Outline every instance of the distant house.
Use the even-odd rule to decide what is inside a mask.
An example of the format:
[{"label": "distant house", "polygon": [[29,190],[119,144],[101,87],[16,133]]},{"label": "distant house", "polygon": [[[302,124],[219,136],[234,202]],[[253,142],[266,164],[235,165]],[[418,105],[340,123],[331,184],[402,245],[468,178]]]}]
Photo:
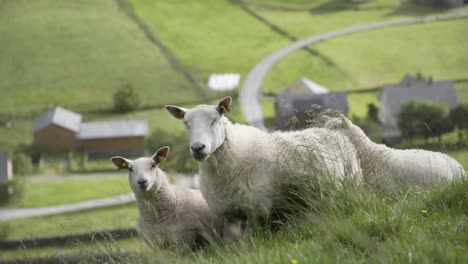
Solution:
[{"label": "distant house", "polygon": [[147,120],[126,120],[124,121],[100,122],[95,122],[83,123],[80,131],[77,136],[78,148],[90,154],[106,154],[134,156],[142,155],[144,151],[144,142],[148,129]]},{"label": "distant house", "polygon": [[428,100],[442,104],[452,108],[457,105],[456,93],[452,81],[433,81],[431,77],[426,80],[421,77],[423,76],[414,77],[407,74],[403,78],[400,83],[392,84],[387,84],[383,86],[380,96],[380,106],[378,116],[383,139],[387,141],[398,141],[401,137],[401,132],[398,127],[398,121],[397,116],[400,111],[402,105],[412,100]]},{"label": "distant house", "polygon": [[[307,124],[306,120],[310,119],[309,112],[317,110],[314,106],[319,106],[321,110],[329,109],[333,109],[344,113],[348,113],[348,107],[347,94],[344,92],[330,92],[325,88],[305,78],[302,78],[279,93],[276,98],[275,107],[275,117],[274,122],[276,126],[283,129],[291,127],[292,125],[302,127],[306,126]],[[291,124],[291,119],[296,120]]]},{"label": "distant house", "polygon": [[8,152],[4,150],[0,150],[0,182],[2,181],[6,181],[12,179],[13,173],[12,167],[12,163],[10,158]]},{"label": "distant house", "polygon": [[81,124],[82,116],[79,114],[58,106],[37,118],[34,123],[32,130],[34,137],[34,141],[41,150],[48,151],[72,151],[76,146],[76,135],[79,133]]},{"label": "distant house", "polygon": [[37,118],[34,123],[33,127],[34,141],[41,151],[72,151],[77,150],[82,151],[87,156],[89,154],[100,154],[109,155],[118,154],[132,156],[142,155],[144,152],[144,141],[148,131],[147,120],[102,121],[104,122],[81,122],[82,118],[80,114],[71,111],[58,106]]}]

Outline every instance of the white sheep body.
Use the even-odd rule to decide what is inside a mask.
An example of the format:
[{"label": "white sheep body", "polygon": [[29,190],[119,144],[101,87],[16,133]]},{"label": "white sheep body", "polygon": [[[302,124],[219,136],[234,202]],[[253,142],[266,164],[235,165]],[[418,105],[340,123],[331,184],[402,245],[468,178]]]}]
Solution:
[{"label": "white sheep body", "polygon": [[383,144],[378,144],[369,139],[362,129],[352,123],[342,115],[329,121],[325,127],[331,129],[338,129],[351,140],[357,151],[360,160],[364,181],[368,185],[387,190],[398,184],[413,185],[424,187],[428,187],[440,182],[456,180],[466,176],[464,169],[457,161],[445,154],[438,152],[416,149],[410,149],[402,150],[390,148]]},{"label": "white sheep body", "polygon": [[[217,233],[216,228],[220,228],[221,222],[210,211],[200,191],[180,187],[171,185],[166,182],[156,191],[136,194],[136,201],[139,212],[137,224],[137,229],[141,237],[151,246],[152,243],[156,243],[159,247],[166,248],[176,247],[184,249],[191,247],[198,242],[202,237]],[[157,173],[164,173],[161,170]]]},{"label": "white sheep body", "polygon": [[226,216],[241,212],[247,216],[252,213],[265,217],[269,217],[273,204],[272,198],[279,194],[282,188],[289,185],[300,185],[309,183],[312,177],[329,177],[338,181],[347,180],[359,185],[362,179],[355,149],[347,138],[337,133],[321,128],[312,128],[301,131],[267,133],[251,126],[233,124],[226,118],[222,116],[222,121],[225,131],[225,141],[206,161],[199,162],[200,178],[200,188],[209,206],[215,213]]},{"label": "white sheep body", "polygon": [[169,147],[162,147],[150,158],[139,158],[133,161],[119,156],[110,158],[118,168],[129,168],[129,184],[135,194],[136,204],[139,212],[139,216],[137,222],[137,231],[145,242],[152,248],[156,245],[162,248],[170,248],[185,251],[189,249],[193,249],[207,242],[217,239],[223,230],[223,223],[222,219],[214,215],[209,208],[200,191],[176,186],[169,183],[164,172],[158,167],[161,161],[167,157],[169,151]]}]

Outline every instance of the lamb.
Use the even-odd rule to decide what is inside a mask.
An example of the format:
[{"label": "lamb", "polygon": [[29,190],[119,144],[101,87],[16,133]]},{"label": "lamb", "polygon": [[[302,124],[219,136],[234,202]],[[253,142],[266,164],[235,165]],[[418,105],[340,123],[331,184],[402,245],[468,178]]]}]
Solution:
[{"label": "lamb", "polygon": [[268,133],[254,127],[231,123],[224,115],[230,111],[232,99],[228,96],[215,105],[199,105],[191,110],[167,104],[166,109],[176,118],[184,121],[189,138],[191,156],[198,161],[200,178],[200,189],[210,208],[214,213],[230,221],[239,220],[245,225],[248,218],[253,220],[249,224],[257,222],[264,223],[270,219],[273,210],[276,210],[276,201],[284,201],[287,197],[281,195],[290,187],[302,186],[312,183],[314,179],[324,179],[328,177],[337,182],[350,182],[357,185],[362,179],[356,152],[350,141],[339,133],[329,131],[322,128],[313,128],[302,131]]},{"label": "lamb", "polygon": [[456,180],[466,176],[464,169],[457,161],[443,153],[417,149],[400,150],[391,148],[381,144],[376,144],[369,139],[360,127],[355,125],[342,114],[336,118],[329,118],[324,128],[341,131],[349,138],[356,148],[360,161],[364,182],[368,185],[383,190],[389,190],[398,184],[426,187],[432,186],[437,183]]},{"label": "lamb", "polygon": [[137,229],[141,238],[152,248],[156,245],[162,248],[168,248],[183,251],[194,249],[217,237],[222,228],[222,221],[211,213],[200,191],[180,187],[169,184],[165,174],[158,166],[167,158],[169,151],[169,147],[165,146],[157,150],[151,158],[142,157],[135,160],[131,160],[118,156],[111,158],[112,162],[120,169],[129,169],[129,183],[132,189],[135,194],[136,202],[139,212],[139,217],[137,223]]}]

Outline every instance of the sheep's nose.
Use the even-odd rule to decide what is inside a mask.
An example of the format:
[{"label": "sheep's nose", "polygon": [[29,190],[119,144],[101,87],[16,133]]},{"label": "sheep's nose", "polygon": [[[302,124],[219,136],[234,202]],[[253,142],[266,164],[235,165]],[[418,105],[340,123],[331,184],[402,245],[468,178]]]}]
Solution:
[{"label": "sheep's nose", "polygon": [[138,184],[143,185],[148,181],[145,179],[138,179],[137,183],[138,181]]},{"label": "sheep's nose", "polygon": [[196,153],[198,153],[205,148],[205,145],[201,143],[195,143],[190,146],[192,150]]}]

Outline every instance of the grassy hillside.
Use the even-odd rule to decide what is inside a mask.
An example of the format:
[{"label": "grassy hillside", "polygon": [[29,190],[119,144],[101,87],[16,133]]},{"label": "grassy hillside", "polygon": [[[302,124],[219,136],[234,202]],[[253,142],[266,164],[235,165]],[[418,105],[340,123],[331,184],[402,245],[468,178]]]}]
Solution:
[{"label": "grassy hillside", "polygon": [[[398,82],[404,74],[420,72],[426,75],[431,75],[435,80],[446,79],[463,79],[467,77],[468,53],[464,51],[468,45],[468,19],[428,23],[420,25],[404,26],[354,34],[325,41],[313,46],[319,52],[334,62],[338,66],[330,65],[323,67],[315,60],[307,58],[302,50],[296,51],[289,55],[277,64],[269,73],[265,81],[264,90],[268,92],[277,92],[301,77],[305,76],[333,90],[342,91],[382,86],[383,84]],[[358,115],[364,114],[366,102],[377,101],[377,99],[369,100],[369,94],[356,94],[349,97],[351,112]],[[458,89],[460,100],[462,103],[466,94],[462,89]]]},{"label": "grassy hillside", "polygon": [[278,35],[269,28],[245,12],[237,5],[228,1],[209,0],[201,1],[163,1],[129,0],[136,14],[147,23],[151,30],[162,40],[188,70],[195,74],[200,82],[206,83],[210,74],[220,72],[239,72],[243,76],[263,57],[269,53],[289,43],[289,41]]},{"label": "grassy hillside", "polygon": [[[234,1],[193,1],[189,3],[171,3],[160,1],[130,0],[135,11],[166,44],[185,66],[195,73],[200,81],[205,82],[212,72],[239,71],[243,76],[262,58],[270,52],[292,42],[246,11],[241,7],[246,7],[261,17],[292,35],[301,38],[355,25],[424,15],[441,14],[454,11],[412,6],[388,0],[371,1],[364,3],[352,3],[340,1],[290,1],[260,0]],[[275,92],[304,76],[308,77],[334,90],[362,89],[397,81],[407,72],[421,71],[437,78],[462,78],[467,74],[465,69],[468,64],[468,54],[461,50],[467,43],[466,19],[455,21],[432,23],[424,25],[394,28],[357,34],[331,40],[311,47],[317,53],[311,54],[302,50],[297,51],[288,56],[275,66],[265,80],[264,91]],[[361,115],[365,110],[360,96],[350,96],[351,111]],[[375,101],[365,94],[363,98],[366,102]],[[270,112],[269,107],[264,110]]]},{"label": "grassy hillside", "polygon": [[350,1],[334,0],[294,0],[290,1],[270,0],[243,0],[244,3],[257,14],[290,33],[299,38],[304,38],[334,30],[362,24],[371,23],[387,20],[392,20],[426,15],[441,14],[452,12],[456,12],[460,10],[438,9],[422,6],[410,5],[407,0],[398,1],[390,0],[380,0],[364,1],[360,3],[354,3]]},{"label": "grassy hillside", "polygon": [[[138,27],[118,7],[115,1],[52,1],[3,0],[0,4],[0,79],[0,124],[0,148],[13,148],[21,143],[29,143],[32,139],[31,129],[34,118],[53,105],[61,105],[83,114],[84,120],[109,119],[121,119],[133,116],[122,116],[109,111],[112,107],[112,95],[115,90],[129,84],[139,93],[143,106],[151,108],[145,111],[131,114],[136,117],[150,119],[150,130],[160,127],[171,129],[166,123],[173,121],[168,115],[162,112],[162,105],[169,102],[173,103],[202,102],[199,92],[178,72],[173,69],[159,49],[150,43]],[[3,125],[8,121],[12,123],[11,128]]]},{"label": "grassy hillside", "polygon": [[0,4],[0,47],[0,80],[0,91],[2,95],[0,102],[0,112],[8,112],[12,103],[16,111],[27,110],[31,108],[42,108],[47,105],[58,104],[74,108],[100,109],[111,104],[113,91],[127,84],[132,85],[142,95],[144,103],[149,105],[162,104],[168,100],[181,102],[190,98],[198,98],[198,94],[185,80],[181,75],[173,70],[159,50],[148,41],[138,27],[120,11],[114,1],[46,1],[6,0]]}]

